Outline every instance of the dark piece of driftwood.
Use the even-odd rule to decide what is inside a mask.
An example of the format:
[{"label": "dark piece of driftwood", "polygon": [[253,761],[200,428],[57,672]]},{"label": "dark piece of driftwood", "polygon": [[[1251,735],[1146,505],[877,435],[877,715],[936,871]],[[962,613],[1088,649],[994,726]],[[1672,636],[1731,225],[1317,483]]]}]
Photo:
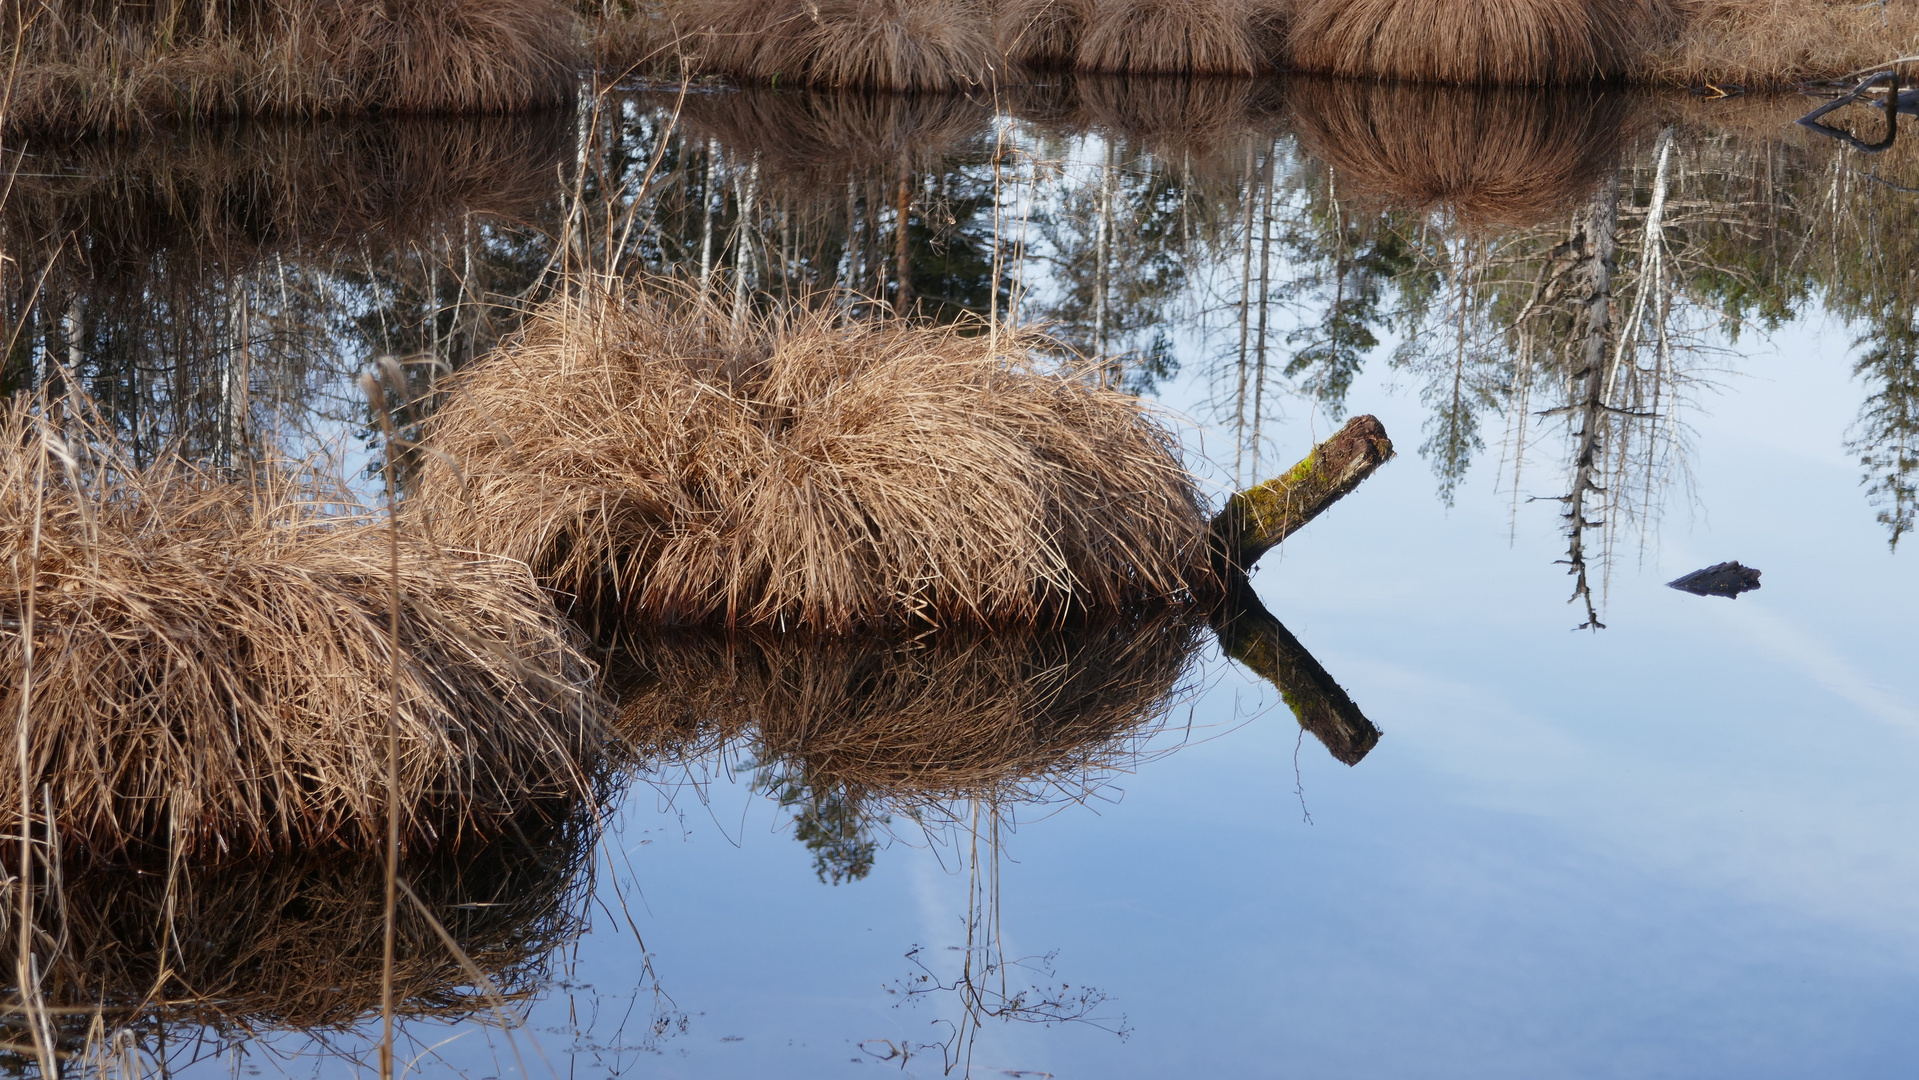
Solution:
[{"label": "dark piece of driftwood", "polygon": [[1227,580],[1223,601],[1210,620],[1224,652],[1275,685],[1302,727],[1313,734],[1336,759],[1355,766],[1378,742],[1382,733],[1362,713],[1346,692],[1276,617],[1265,608],[1242,573],[1234,570]]},{"label": "dark piece of driftwood", "polygon": [[1394,454],[1382,423],[1369,414],[1352,418],[1341,430],[1315,447],[1306,458],[1276,478],[1235,494],[1211,525],[1215,560],[1222,578],[1230,577],[1228,571],[1244,572],[1265,553],[1344,496]]},{"label": "dark piece of driftwood", "polygon": [[[1867,77],[1848,92],[1821,106],[1799,119],[1797,123],[1823,135],[1837,139],[1864,153],[1876,154],[1892,147],[1897,135],[1897,118],[1907,98],[1901,93],[1899,77],[1895,71],[1883,71]],[[1886,129],[1881,139],[1875,143],[1866,143],[1850,132],[1821,122],[1824,116],[1846,105],[1863,99],[1868,91],[1881,82],[1888,84],[1889,89],[1881,106],[1886,111]]]},{"label": "dark piece of driftwood", "polygon": [[1685,575],[1668,583],[1669,587],[1701,596],[1721,596],[1736,599],[1741,593],[1759,589],[1761,572],[1734,561],[1720,563]]}]

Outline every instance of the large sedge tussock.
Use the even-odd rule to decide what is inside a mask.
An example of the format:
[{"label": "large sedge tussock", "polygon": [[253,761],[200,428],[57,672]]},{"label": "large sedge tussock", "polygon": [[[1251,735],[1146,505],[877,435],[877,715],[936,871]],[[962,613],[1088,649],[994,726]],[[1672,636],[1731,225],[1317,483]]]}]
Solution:
[{"label": "large sedge tussock", "polygon": [[1352,77],[1467,84],[1538,84],[1588,82],[1622,74],[1637,59],[1661,21],[1653,0],[1299,0],[1290,30],[1290,62],[1295,69]]},{"label": "large sedge tussock", "polygon": [[1295,81],[1291,96],[1301,149],[1334,168],[1341,197],[1380,210],[1451,213],[1468,227],[1536,225],[1570,213],[1618,164],[1632,109],[1625,94],[1587,88],[1529,91],[1311,79]]},{"label": "large sedge tussock", "polygon": [[559,0],[392,0],[373,4],[336,0],[166,0],[137,4],[100,0],[51,0],[8,11],[0,38],[11,61],[17,61],[5,129],[75,132],[137,128],[183,118],[272,115],[319,116],[369,112],[496,112],[559,104],[573,97],[584,58],[576,18]]},{"label": "large sedge tussock", "polygon": [[1280,0],[999,0],[993,11],[993,27],[1001,51],[1009,64],[1042,69],[1068,67],[1082,71],[1130,74],[1247,75],[1272,70],[1284,39],[1284,7]]},{"label": "large sedge tussock", "polygon": [[1129,395],[1098,387],[1036,337],[976,334],[894,318],[839,326],[831,313],[798,311],[736,320],[660,287],[617,295],[589,292],[555,300],[531,313],[520,337],[455,377],[428,429],[429,455],[408,506],[448,542],[520,560],[586,610],[614,610],[635,621],[842,630],[872,624],[1042,625],[1086,611],[1181,601],[1210,586],[1204,508],[1170,435]]},{"label": "large sedge tussock", "polygon": [[[62,867],[56,882],[39,873],[29,909],[39,941],[60,943],[35,955],[62,1050],[77,1052],[98,1041],[97,1019],[107,1031],[211,1027],[257,1035],[277,1030],[346,1030],[380,1012],[385,911],[385,857],[370,849],[320,858],[310,854],[209,864],[188,860],[140,865],[87,864]],[[395,913],[394,1001],[396,1015],[450,1022],[525,1000],[546,987],[555,952],[577,934],[593,878],[591,817],[582,811],[558,823],[484,845],[406,857],[398,872],[426,911],[402,896]],[[0,995],[15,995],[18,905],[9,902],[0,911]],[[443,942],[441,928],[491,986],[491,995]],[[23,1029],[15,1045],[31,1041]]]},{"label": "large sedge tussock", "polygon": [[713,0],[679,5],[659,35],[669,40],[691,68],[752,82],[832,88],[859,88],[900,92],[961,90],[988,82],[995,54],[982,0]]},{"label": "large sedge tussock", "polygon": [[642,754],[651,758],[706,759],[740,745],[758,762],[786,761],[811,783],[846,791],[855,802],[871,797],[909,806],[967,798],[1045,798],[1048,792],[1077,796],[1105,775],[1131,767],[1177,696],[1202,638],[1203,624],[1176,613],[1142,620],[1114,620],[1038,632],[948,630],[916,637],[685,633],[628,636],[608,659],[609,683],[618,700],[617,730]]},{"label": "large sedge tussock", "polygon": [[[264,469],[241,481],[170,459],[142,467],[110,440],[30,411],[18,399],[0,422],[0,537],[10,568],[0,595],[0,717],[12,746],[25,716],[30,805],[70,848],[109,852],[160,843],[178,851],[219,854],[383,843],[389,809],[399,814],[406,842],[421,844],[495,832],[523,814],[589,796],[605,718],[591,685],[596,673],[524,566],[498,558],[454,556],[405,535],[400,553],[399,806],[388,807],[386,735],[392,700],[388,528],[365,517],[325,514],[345,496],[309,475]],[[0,768],[0,804],[16,815],[21,799],[19,772]]]}]

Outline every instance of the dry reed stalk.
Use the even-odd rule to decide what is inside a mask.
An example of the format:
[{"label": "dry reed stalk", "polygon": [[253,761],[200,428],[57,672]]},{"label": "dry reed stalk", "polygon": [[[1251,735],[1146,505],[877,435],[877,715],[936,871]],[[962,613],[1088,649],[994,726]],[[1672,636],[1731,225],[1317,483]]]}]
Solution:
[{"label": "dry reed stalk", "polygon": [[1129,768],[1176,698],[1202,640],[1202,624],[1177,615],[1137,621],[1104,622],[1044,632],[947,631],[915,637],[687,633],[627,636],[608,659],[609,685],[619,701],[618,729],[642,756],[675,758],[710,757],[745,741],[758,761],[787,760],[812,781],[849,792],[856,802],[872,796],[896,803],[929,804],[960,798],[1042,798],[1048,790],[1077,795],[1101,774]]},{"label": "dry reed stalk", "polygon": [[[379,1010],[384,928],[384,861],[370,850],[343,858],[287,857],[213,865],[89,866],[69,869],[60,885],[35,889],[32,923],[44,937],[50,1004],[66,1027],[60,1050],[78,1051],[96,1014],[112,1028],[171,1029],[209,1027],[236,1038],[283,1030],[349,1030]],[[451,1022],[528,999],[546,987],[554,952],[577,934],[592,882],[594,830],[582,811],[555,823],[526,822],[523,837],[405,860],[400,873],[422,904],[402,903],[397,913],[394,982],[397,1015]],[[472,967],[451,953],[428,916],[449,934]],[[17,986],[0,986],[0,1004],[17,997]]]},{"label": "dry reed stalk", "polygon": [[81,132],[141,128],[172,119],[235,115],[335,115],[376,110],[410,112],[495,112],[558,104],[573,97],[582,60],[576,16],[560,0],[395,0],[373,5],[343,0],[161,0],[143,5],[105,0],[47,0],[18,22],[9,15],[0,31],[0,50],[20,57],[5,127],[9,130]]},{"label": "dry reed stalk", "polygon": [[1290,64],[1294,69],[1353,77],[1465,84],[1520,84],[1581,83],[1624,74],[1667,25],[1666,0],[1299,0],[1289,35]]},{"label": "dry reed stalk", "polygon": [[1854,0],[1682,0],[1677,6],[1677,31],[1657,42],[1630,67],[1629,74],[1634,80],[1681,85],[1740,84],[1752,88],[1784,88],[1809,79],[1831,78],[1901,57],[1919,55],[1919,10],[1908,4],[1859,3]]},{"label": "dry reed stalk", "polygon": [[452,543],[520,560],[586,610],[612,609],[635,621],[842,630],[872,624],[1042,625],[1080,613],[1186,600],[1210,586],[1204,509],[1172,439],[1131,396],[1097,387],[1039,338],[999,334],[996,349],[986,336],[899,319],[835,326],[832,312],[728,317],[658,284],[644,290],[562,297],[530,313],[520,337],[453,378],[450,394],[428,425],[429,458],[408,504]]},{"label": "dry reed stalk", "polygon": [[[386,725],[390,706],[386,530],[368,517],[325,511],[346,497],[311,474],[261,468],[245,483],[173,460],[138,468],[121,447],[72,421],[60,432],[16,398],[0,425],[0,541],[16,551],[36,524],[42,529],[36,620],[32,791],[46,790],[61,841],[80,849],[108,852],[158,843],[178,851],[220,854],[344,845],[376,849],[386,831]],[[403,832],[411,845],[491,833],[533,808],[589,797],[603,734],[602,703],[590,688],[596,673],[523,566],[500,559],[455,557],[409,537],[402,541],[401,776]],[[23,646],[18,595],[0,595],[0,706],[12,715]],[[19,779],[8,777],[0,796],[17,803]]]},{"label": "dry reed stalk", "polygon": [[686,67],[700,72],[727,75],[746,82],[833,88],[856,88],[899,92],[961,90],[987,83],[996,57],[983,0],[707,0],[676,5],[657,33],[660,41],[673,43]]},{"label": "dry reed stalk", "polygon": [[1301,79],[1291,87],[1295,121],[1302,148],[1336,169],[1340,195],[1372,208],[1416,212],[1449,211],[1470,227],[1534,225],[1569,212],[1617,165],[1631,114],[1631,103],[1622,93],[1581,89],[1546,92]]}]

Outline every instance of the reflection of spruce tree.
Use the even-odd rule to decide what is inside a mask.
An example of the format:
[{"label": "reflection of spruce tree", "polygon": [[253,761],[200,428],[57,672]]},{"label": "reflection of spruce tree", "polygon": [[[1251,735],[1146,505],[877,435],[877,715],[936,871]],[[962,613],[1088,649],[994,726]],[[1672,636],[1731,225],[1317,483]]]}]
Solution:
[{"label": "reflection of spruce tree", "polygon": [[887,825],[889,818],[869,816],[858,794],[847,787],[820,783],[806,775],[803,766],[777,761],[759,766],[754,785],[774,796],[783,809],[794,810],[794,835],[813,855],[815,872],[822,883],[833,885],[864,879],[874,867],[877,849],[873,828]]},{"label": "reflection of spruce tree", "polygon": [[1395,215],[1351,215],[1332,197],[1333,170],[1327,168],[1325,187],[1311,192],[1307,210],[1279,235],[1294,264],[1308,268],[1297,284],[1322,306],[1316,323],[1309,316],[1286,340],[1297,349],[1283,371],[1336,420],[1344,417],[1347,395],[1368,354],[1380,342],[1374,330],[1387,320],[1381,309],[1385,283],[1397,282],[1407,302],[1418,302],[1411,293],[1425,277],[1413,273],[1418,263],[1412,246]]},{"label": "reflection of spruce tree", "polygon": [[1919,505],[1919,330],[1911,304],[1898,305],[1859,344],[1869,348],[1855,363],[1853,372],[1872,388],[1861,408],[1856,437],[1847,446],[1858,455],[1871,500],[1880,508],[1876,519],[1890,529],[1890,545],[1895,549],[1901,537],[1915,527],[1915,510]]},{"label": "reflection of spruce tree", "polygon": [[1062,296],[1040,314],[1057,325],[1061,337],[1088,354],[1112,357],[1117,383],[1134,392],[1149,393],[1158,381],[1174,374],[1178,368],[1161,325],[1166,307],[1186,284],[1184,238],[1190,230],[1180,179],[1158,163],[1109,143],[1104,163],[1095,175],[1063,191],[1055,209],[1036,215],[1037,228],[1049,250]]}]

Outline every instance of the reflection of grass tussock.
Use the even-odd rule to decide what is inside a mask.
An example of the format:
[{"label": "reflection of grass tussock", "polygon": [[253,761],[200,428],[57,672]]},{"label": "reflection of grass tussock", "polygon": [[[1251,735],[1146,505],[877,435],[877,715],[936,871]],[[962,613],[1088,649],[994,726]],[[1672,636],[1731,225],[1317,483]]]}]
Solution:
[{"label": "reflection of grass tussock", "polygon": [[854,92],[785,93],[748,87],[736,93],[688,97],[681,116],[689,135],[712,138],[735,160],[758,159],[765,184],[809,199],[843,197],[847,178],[874,174],[892,177],[904,166],[920,172],[940,172],[948,158],[976,147],[992,121],[991,101],[956,95],[878,95]]},{"label": "reflection of grass tussock", "polygon": [[1294,113],[1303,149],[1336,168],[1341,195],[1409,211],[1451,210],[1469,225],[1531,225],[1564,213],[1590,193],[1608,170],[1616,168],[1630,107],[1624,95],[1598,89],[1545,92],[1300,79],[1291,86]]},{"label": "reflection of grass tussock", "polygon": [[987,82],[995,54],[981,0],[685,0],[651,23],[652,34],[645,50],[628,45],[625,53],[674,54],[694,69],[757,83],[896,91],[951,91]]},{"label": "reflection of grass tussock", "polygon": [[750,737],[760,760],[786,759],[814,786],[903,800],[990,796],[1052,783],[1072,791],[1077,777],[1127,766],[1175,696],[1200,639],[1199,625],[1179,617],[1164,617],[1137,622],[1100,623],[1044,632],[945,631],[918,637],[832,637],[808,635],[682,633],[630,637],[609,661],[610,680],[619,702],[619,729],[643,755],[689,757]]},{"label": "reflection of grass tussock", "polygon": [[729,324],[725,315],[665,296],[656,292],[563,298],[531,313],[521,337],[457,376],[428,430],[436,452],[412,500],[452,542],[526,561],[552,586],[645,620],[837,629],[906,620],[983,624],[1042,624],[1082,609],[1114,609],[1184,598],[1212,581],[1206,566],[1206,518],[1170,436],[1128,394],[1097,388],[1073,371],[1055,371],[1037,339],[967,333],[898,319],[836,326],[830,314],[795,312]]},{"label": "reflection of grass tussock", "polygon": [[[249,484],[173,461],[137,466],[123,449],[68,425],[63,438],[17,401],[0,423],[0,526],[20,587],[0,594],[0,715],[16,727],[26,705],[31,793],[45,795],[64,841],[97,851],[159,840],[184,851],[225,852],[379,842],[388,813],[386,732],[391,705],[388,531],[366,518],[330,517],[315,507],[342,503],[341,493],[305,476],[261,468]],[[586,762],[600,747],[603,718],[591,687],[594,671],[522,566],[502,560],[445,556],[407,538],[400,553],[400,812],[409,839],[494,830],[537,804],[587,795]],[[9,768],[0,781],[0,800],[19,806],[21,776]]]},{"label": "reflection of grass tussock", "polygon": [[1291,62],[1294,68],[1344,76],[1468,84],[1581,83],[1622,73],[1638,56],[1660,19],[1651,0],[1301,0],[1290,31]]},{"label": "reflection of grass tussock", "polygon": [[[341,1029],[378,1013],[381,1000],[385,892],[383,859],[369,854],[334,859],[284,858],[209,866],[91,867],[67,872],[56,887],[38,886],[34,914],[38,962],[51,1006],[67,1010],[81,1038],[96,1008],[108,1025],[211,1025],[222,1030]],[[402,878],[500,996],[510,1003],[541,990],[552,953],[577,931],[580,905],[591,884],[592,831],[576,815],[523,837],[401,862]],[[397,1014],[448,1021],[489,1010],[489,997],[404,893],[397,908],[394,989]],[[16,907],[0,910],[0,970],[6,973],[0,996],[15,998]]]},{"label": "reflection of grass tussock", "polygon": [[1057,87],[1020,88],[1008,94],[1009,109],[1018,117],[1060,135],[1095,132],[1168,163],[1208,173],[1241,174],[1246,168],[1244,152],[1248,137],[1271,137],[1279,128],[1283,111],[1277,83],[1267,80],[1225,78],[1133,77],[1078,75]]},{"label": "reflection of grass tussock", "polygon": [[85,262],[93,279],[106,280],[164,255],[174,269],[187,254],[232,263],[267,254],[358,254],[366,241],[398,243],[471,214],[524,218],[552,195],[555,170],[571,156],[571,114],[546,113],[512,117],[390,118],[372,122],[307,124],[261,122],[181,131],[148,139],[94,141],[21,157],[0,218],[11,254],[58,248]]},{"label": "reflection of grass tussock", "polygon": [[499,112],[560,103],[574,95],[581,59],[576,21],[567,6],[554,0],[391,0],[378,4],[314,0],[162,0],[139,4],[100,0],[55,0],[7,12],[0,39],[18,60],[6,128],[67,131],[129,129],[165,119],[233,115],[334,115],[381,110],[392,112]]},{"label": "reflection of grass tussock", "polygon": [[1245,75],[1271,70],[1277,57],[1286,5],[1275,0],[1001,0],[994,4],[993,21],[1001,51],[1012,65],[1040,68],[1070,67],[1081,71],[1132,74]]}]

